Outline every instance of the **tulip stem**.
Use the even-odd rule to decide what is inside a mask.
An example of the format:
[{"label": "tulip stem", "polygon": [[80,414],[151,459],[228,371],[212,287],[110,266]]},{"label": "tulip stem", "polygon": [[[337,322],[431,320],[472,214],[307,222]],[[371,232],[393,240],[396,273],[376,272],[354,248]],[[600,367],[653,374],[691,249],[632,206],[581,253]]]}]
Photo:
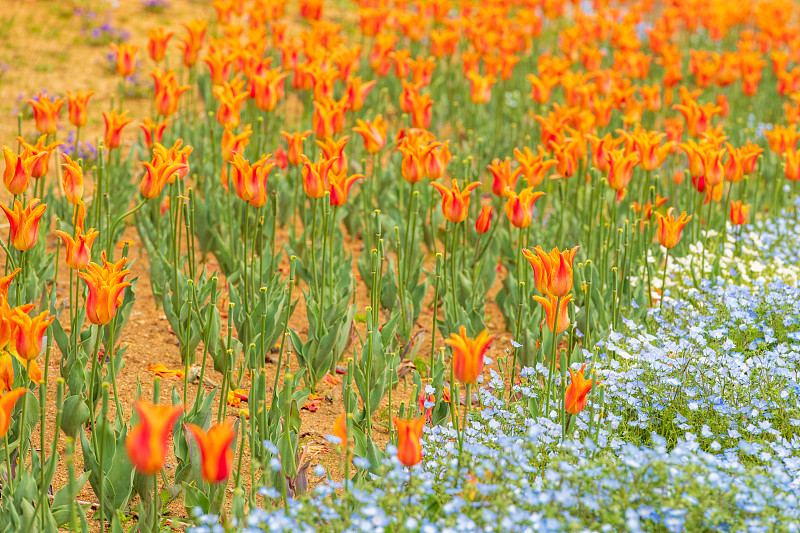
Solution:
[{"label": "tulip stem", "polygon": [[667,271],[667,268],[669,260],[669,249],[666,249],[666,252],[662,277],[661,297],[659,304],[659,309],[663,308],[663,304],[665,297],[666,286],[665,283]]},{"label": "tulip stem", "polygon": [[310,249],[311,255],[311,269],[313,272],[314,288],[314,292],[318,293],[319,289],[317,270],[316,255],[315,251],[316,247],[317,221],[317,216],[319,201],[318,199],[313,199],[313,213],[312,215],[313,219],[312,224],[311,245]]},{"label": "tulip stem", "polygon": [[4,485],[3,490],[4,494],[8,490],[8,500],[11,500],[12,492],[11,493],[12,481],[12,466],[10,456],[11,456],[9,444],[8,439],[8,431],[4,436],[5,455],[7,471],[7,474],[5,486]]},{"label": "tulip stem", "polygon": [[27,405],[28,403],[27,398],[29,390],[30,370],[30,360],[26,360],[26,372],[24,382],[24,386],[26,390],[25,395],[22,397],[23,403],[21,411],[19,435],[20,443],[19,445],[20,451],[18,458],[20,469],[24,465],[26,452],[25,445],[27,441],[24,434],[26,417]]},{"label": "tulip stem", "polygon": [[549,416],[549,412],[553,375],[555,372],[556,354],[558,334],[559,308],[560,308],[561,297],[559,295],[556,300],[556,304],[554,312],[554,316],[552,332],[553,336],[551,350],[551,357],[549,367],[546,397],[547,395],[546,407],[544,411],[544,416]]}]

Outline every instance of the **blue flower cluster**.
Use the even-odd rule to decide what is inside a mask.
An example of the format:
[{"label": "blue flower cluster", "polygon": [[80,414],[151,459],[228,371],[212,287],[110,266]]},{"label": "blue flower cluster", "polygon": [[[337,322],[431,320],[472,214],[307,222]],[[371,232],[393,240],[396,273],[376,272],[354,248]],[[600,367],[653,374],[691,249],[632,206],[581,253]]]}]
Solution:
[{"label": "blue flower cluster", "polygon": [[[523,369],[519,400],[508,404],[493,391],[503,391],[502,378],[493,371],[479,394],[483,406],[468,419],[462,454],[458,450],[458,435],[452,426],[425,428],[423,462],[409,471],[399,463],[390,444],[382,466],[354,487],[324,479],[306,496],[292,501],[284,508],[253,511],[245,524],[232,524],[227,529],[250,531],[413,531],[432,532],[509,531],[664,531],[672,533],[701,531],[800,532],[800,318],[800,289],[773,273],[772,279],[742,282],[737,273],[704,282],[699,288],[675,282],[662,309],[653,309],[641,325],[625,319],[623,331],[611,331],[593,350],[583,350],[597,382],[570,438],[562,439],[562,425],[552,416],[530,417],[529,402],[536,398],[545,368]],[[800,259],[795,221],[784,219],[748,229],[746,249],[756,251],[760,261],[793,264]],[[193,531],[214,531],[214,521],[207,521]],[[324,478],[326,470],[318,465],[313,474]]]}]

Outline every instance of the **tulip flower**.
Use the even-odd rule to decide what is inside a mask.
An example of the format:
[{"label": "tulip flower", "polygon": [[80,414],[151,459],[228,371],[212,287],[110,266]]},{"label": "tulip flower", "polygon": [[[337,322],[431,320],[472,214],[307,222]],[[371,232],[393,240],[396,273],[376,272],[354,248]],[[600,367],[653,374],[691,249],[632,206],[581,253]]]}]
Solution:
[{"label": "tulip flower", "polygon": [[335,134],[338,109],[335,101],[331,99],[327,99],[320,101],[314,100],[313,105],[315,110],[312,116],[312,127],[315,134],[318,138],[324,140],[330,138]]},{"label": "tulip flower", "polygon": [[104,251],[102,257],[103,266],[90,262],[87,266],[87,272],[79,272],[78,276],[85,281],[88,289],[88,295],[85,303],[87,320],[93,324],[100,325],[105,325],[111,322],[123,300],[124,289],[132,284],[124,281],[125,277],[131,272],[123,267],[127,259],[123,258],[117,263],[107,263]]},{"label": "tulip flower", "polygon": [[328,174],[330,196],[329,201],[331,206],[340,206],[345,204],[348,198],[349,192],[357,180],[364,179],[364,174],[356,174],[348,177],[346,172],[336,173],[332,172]]},{"label": "tulip flower", "polygon": [[48,135],[56,133],[58,126],[58,116],[64,100],[55,97],[51,100],[44,92],[40,92],[36,98],[26,101],[33,109],[36,128],[41,134]]},{"label": "tulip flower", "polygon": [[0,356],[0,395],[3,395],[12,389],[14,381],[13,361],[11,354],[5,353]]},{"label": "tulip flower", "polygon": [[348,160],[345,148],[349,140],[350,136],[344,136],[339,139],[328,138],[321,141],[316,139],[315,142],[322,150],[324,159],[332,160],[330,170],[334,173],[339,174],[347,171],[348,167]]},{"label": "tulip flower", "polygon": [[179,86],[174,71],[167,71],[162,73],[158,68],[151,73],[155,83],[154,95],[157,111],[160,115],[168,117],[176,113],[178,109],[178,102],[181,95],[190,88],[189,85]]},{"label": "tulip flower", "polygon": [[219,102],[219,107],[216,115],[216,119],[223,128],[230,129],[237,128],[241,121],[240,114],[241,106],[248,96],[246,91],[242,92],[244,80],[235,80],[232,82],[225,82],[220,86],[213,87],[213,94]]},{"label": "tulip flower", "polygon": [[333,435],[337,437],[341,440],[340,444],[342,447],[346,447],[348,443],[347,428],[347,421],[346,413],[341,413],[337,418],[334,424]]},{"label": "tulip flower", "polygon": [[164,132],[169,123],[169,119],[166,119],[160,124],[155,123],[154,121],[148,118],[144,118],[140,127],[143,132],[145,140],[145,144],[148,149],[152,150],[155,143],[161,143]]},{"label": "tulip flower", "polygon": [[118,148],[122,143],[121,133],[123,128],[134,120],[127,118],[128,110],[118,114],[117,111],[113,110],[109,113],[103,111],[103,116],[105,123],[105,133],[104,142],[107,148],[110,150]]},{"label": "tulip flower", "polygon": [[183,405],[168,406],[164,405],[155,405],[139,399],[133,406],[139,417],[139,423],[132,428],[127,438],[126,445],[129,457],[134,467],[143,474],[156,475],[162,470],[166,459],[168,440],[174,424],[183,411]]},{"label": "tulip flower", "polygon": [[70,268],[78,271],[87,268],[91,258],[91,248],[99,232],[91,228],[85,235],[79,230],[74,238],[70,235],[62,231],[56,229],[56,233],[64,243],[66,250],[65,254],[66,258],[66,263]]},{"label": "tulip flower", "polygon": [[204,480],[209,483],[219,483],[228,479],[233,467],[233,452],[231,444],[235,436],[233,423],[232,419],[226,419],[223,423],[215,425],[205,432],[199,426],[187,423],[186,427],[194,437],[201,454],[201,474]]},{"label": "tulip flower", "polygon": [[50,156],[55,149],[63,143],[55,142],[45,146],[46,135],[41,135],[35,144],[31,144],[27,142],[21,137],[16,137],[23,148],[23,158],[27,160],[32,159],[33,161],[30,170],[31,178],[37,179],[46,176],[49,171]]},{"label": "tulip flower", "polygon": [[126,77],[134,74],[136,67],[136,54],[138,50],[138,46],[131,45],[124,43],[119,44],[115,43],[110,43],[110,48],[114,51],[116,62],[116,70],[118,74],[123,77]]},{"label": "tulip flower", "polygon": [[431,110],[434,102],[429,94],[420,94],[417,92],[413,92],[409,94],[408,98],[412,120],[412,124],[414,128],[428,129],[430,127],[432,115]]},{"label": "tulip flower", "polygon": [[511,170],[511,160],[507,158],[501,162],[497,157],[487,167],[493,177],[492,188],[492,193],[499,197],[503,197],[507,195],[507,188],[514,192],[516,187],[516,183],[522,171],[518,169],[514,171]]},{"label": "tulip flower", "polygon": [[37,164],[39,160],[49,155],[45,152],[40,152],[36,155],[32,155],[28,152],[24,152],[18,156],[9,148],[4,146],[3,151],[5,162],[5,169],[3,175],[3,181],[6,188],[12,195],[21,195],[28,189],[34,168]]},{"label": "tulip flower", "polygon": [[313,133],[311,130],[305,130],[307,131],[290,133],[285,131],[280,131],[281,135],[285,138],[288,146],[287,157],[289,163],[294,166],[298,166],[303,164],[303,157],[304,153],[303,148],[303,144],[306,137]]},{"label": "tulip flower", "polygon": [[549,159],[545,161],[546,152],[542,146],[539,146],[536,157],[528,147],[524,147],[522,152],[515,148],[513,152],[514,156],[520,165],[521,174],[526,180],[529,187],[538,187],[542,182],[547,171],[556,165],[557,161]]},{"label": "tulip flower", "polygon": [[525,249],[523,254],[532,266],[537,287],[540,293],[547,294],[557,297],[563,297],[572,289],[573,281],[573,263],[578,247],[561,251],[556,248],[547,253],[538,245],[533,251]]},{"label": "tulip flower", "polygon": [[466,77],[470,83],[470,98],[473,103],[478,104],[484,104],[490,102],[492,97],[491,88],[497,80],[493,75],[482,76],[475,72],[469,72]]},{"label": "tulip flower", "polygon": [[570,367],[567,367],[572,381],[565,391],[564,406],[565,411],[571,415],[577,415],[585,408],[587,397],[593,386],[593,380],[584,380],[585,363],[576,374]]},{"label": "tulip flower", "polygon": [[626,154],[621,150],[613,150],[608,153],[608,162],[609,166],[607,180],[610,187],[616,191],[617,202],[621,200],[627,192],[626,188],[632,178],[634,168],[639,160],[639,155],[636,153]]},{"label": "tulip flower", "polygon": [[404,465],[410,468],[419,463],[422,459],[422,454],[421,439],[425,422],[425,418],[423,417],[406,421],[397,417],[393,417],[394,424],[398,434],[397,453],[398,460]]},{"label": "tulip flower", "polygon": [[469,211],[470,195],[473,190],[482,185],[481,182],[473,182],[467,185],[462,192],[459,187],[457,180],[453,179],[451,189],[447,188],[435,181],[430,183],[442,194],[442,212],[445,218],[453,223],[459,223],[466,219]]},{"label": "tulip flower", "polygon": [[148,55],[154,62],[159,63],[164,59],[168,42],[174,34],[173,32],[167,32],[162,28],[148,29],[148,36],[147,51]]},{"label": "tulip flower", "polygon": [[22,309],[18,307],[13,312],[11,319],[15,326],[13,336],[17,354],[26,361],[30,361],[37,358],[40,354],[42,350],[43,338],[45,332],[51,323],[55,320],[55,316],[50,316],[48,311],[44,311],[36,317],[32,318]]},{"label": "tulip flower", "polygon": [[266,204],[266,184],[269,174],[275,166],[275,162],[270,160],[271,154],[264,156],[252,165],[239,154],[235,154],[232,163],[231,181],[233,182],[235,191],[238,197],[256,207],[261,207]]},{"label": "tulip flower", "polygon": [[489,336],[486,330],[483,331],[474,339],[469,338],[466,334],[466,327],[460,326],[458,335],[454,333],[444,342],[453,349],[452,362],[454,375],[456,379],[465,384],[470,385],[476,383],[477,377],[481,374],[484,364],[484,355],[493,339],[493,336]]},{"label": "tulip flower", "polygon": [[348,109],[355,112],[360,111],[363,107],[365,98],[372,88],[376,85],[377,81],[373,80],[363,84],[360,77],[347,77],[347,85],[345,90]]},{"label": "tulip flower", "polygon": [[212,86],[222,85],[230,76],[231,68],[233,64],[234,58],[218,49],[212,49],[203,60],[209,68],[209,72],[211,80]]},{"label": "tulip flower", "polygon": [[750,207],[749,205],[743,205],[741,201],[730,201],[730,219],[732,224],[736,226],[744,225],[747,221]]},{"label": "tulip flower", "polygon": [[87,121],[87,106],[89,98],[96,93],[93,91],[86,91],[88,92],[79,91],[74,95],[69,91],[67,92],[68,114],[69,120],[75,127],[79,128],[85,125]]},{"label": "tulip flower", "polygon": [[493,208],[491,205],[483,205],[480,213],[476,221],[475,227],[478,234],[484,234],[489,231],[491,224],[491,220]]},{"label": "tulip flower", "polygon": [[383,119],[383,115],[379,114],[371,121],[364,121],[357,118],[357,126],[352,128],[352,131],[361,134],[363,138],[365,149],[369,154],[375,154],[385,147],[387,140],[387,126]]},{"label": "tulip flower", "polygon": [[425,168],[425,174],[431,180],[435,181],[444,176],[448,165],[452,157],[449,147],[449,139],[443,143],[433,143],[429,150],[425,150],[423,156],[423,160]]},{"label": "tulip flower", "polygon": [[680,216],[676,219],[673,214],[674,208],[669,208],[667,212],[666,216],[656,213],[658,226],[657,237],[661,245],[668,250],[676,246],[680,239],[682,228],[692,219],[691,215],[687,216],[686,212],[682,212]]},{"label": "tulip flower", "polygon": [[319,162],[313,163],[307,158],[306,157],[302,171],[303,186],[304,190],[309,198],[316,199],[322,198],[329,189],[329,177],[331,170],[331,166],[334,160],[320,158]]},{"label": "tulip flower", "polygon": [[26,386],[9,391],[0,397],[0,438],[4,438],[7,434],[10,427],[11,416],[17,401],[29,391]]},{"label": "tulip flower", "polygon": [[0,207],[5,213],[8,218],[11,244],[19,251],[25,251],[30,249],[35,245],[37,240],[40,221],[47,207],[46,204],[42,204],[40,199],[32,199],[29,203],[27,207],[23,209],[21,202],[15,199],[13,211],[0,202]]},{"label": "tulip flower", "polygon": [[665,137],[664,133],[640,131],[631,135],[635,149],[639,156],[639,163],[643,170],[648,171],[652,171],[659,168],[673,148],[673,143],[669,141],[662,145],[661,140]]},{"label": "tulip flower", "polygon": [[140,191],[145,198],[149,199],[153,199],[159,196],[171,177],[179,171],[183,169],[188,169],[187,165],[168,159],[163,159],[159,156],[155,156],[152,162],[145,161],[140,163],[146,168],[146,172],[140,184]]},{"label": "tulip flower", "polygon": [[524,189],[518,194],[507,188],[506,194],[507,200],[504,208],[508,218],[513,226],[522,229],[526,228],[531,225],[534,204],[536,200],[546,193],[539,191],[534,192],[532,186]]},{"label": "tulip flower", "polygon": [[11,283],[16,276],[23,269],[17,268],[9,274],[5,276],[0,277],[0,297],[7,299],[8,295],[9,288]]},{"label": "tulip flower", "polygon": [[551,294],[546,297],[542,297],[537,295],[532,296],[534,300],[541,304],[545,312],[545,321],[548,329],[556,334],[561,334],[570,326],[570,320],[568,310],[568,305],[573,295],[570,293],[560,299],[560,304],[557,297]]}]

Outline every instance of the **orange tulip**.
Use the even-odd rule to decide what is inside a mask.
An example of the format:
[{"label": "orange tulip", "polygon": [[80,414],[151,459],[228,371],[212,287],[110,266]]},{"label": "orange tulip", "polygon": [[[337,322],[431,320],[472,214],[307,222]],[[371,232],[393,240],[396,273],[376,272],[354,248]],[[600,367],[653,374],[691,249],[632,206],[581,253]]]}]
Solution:
[{"label": "orange tulip", "polygon": [[408,98],[412,119],[412,124],[414,128],[429,129],[431,122],[431,110],[434,102],[429,94],[420,94],[417,92],[410,93]]},{"label": "orange tulip", "polygon": [[91,228],[85,235],[79,230],[74,238],[69,234],[56,229],[56,233],[64,243],[66,250],[65,254],[66,258],[66,264],[71,268],[75,270],[82,270],[87,267],[91,259],[91,248],[99,232]]},{"label": "orange tulip", "polygon": [[154,80],[155,87],[154,94],[157,112],[163,116],[170,116],[176,113],[178,109],[178,102],[181,95],[190,88],[189,85],[179,86],[177,80],[176,75],[174,71],[167,71],[162,73],[158,68],[151,73]]},{"label": "orange tulip", "polygon": [[609,166],[607,180],[610,187],[617,192],[617,201],[620,201],[626,194],[626,188],[632,177],[634,168],[639,160],[639,156],[637,153],[625,154],[624,150],[613,150],[608,153],[608,160]]},{"label": "orange tulip", "polygon": [[465,384],[474,384],[481,373],[484,365],[484,355],[488,348],[494,337],[488,335],[486,330],[483,331],[474,339],[469,338],[466,334],[466,330],[464,326],[460,326],[458,334],[452,333],[449,338],[445,340],[446,344],[453,348],[452,361],[454,375],[456,379]]},{"label": "orange tulip", "polygon": [[331,99],[326,99],[320,101],[314,100],[313,105],[315,110],[312,116],[312,127],[315,134],[318,138],[324,140],[332,137],[335,133],[339,110],[338,109],[336,101]]},{"label": "orange tulip", "polygon": [[750,206],[748,205],[743,205],[741,201],[730,201],[730,219],[732,224],[738,226],[745,224],[747,222]]},{"label": "orange tulip", "polygon": [[546,152],[542,146],[539,146],[536,157],[528,147],[524,147],[522,152],[515,148],[513,153],[519,164],[521,173],[525,178],[529,187],[538,187],[542,182],[547,171],[556,165],[557,161],[549,159],[545,161]]},{"label": "orange tulip", "polygon": [[[568,310],[568,305],[572,297],[572,293],[562,297],[559,304],[557,297],[551,294],[546,297],[535,295],[532,298],[541,304],[545,312],[545,321],[548,328],[552,333],[557,328],[556,334],[561,334],[570,326],[570,320]],[[558,313],[557,324],[556,323],[556,312]]]},{"label": "orange tulip", "polygon": [[138,50],[138,46],[131,45],[124,43],[120,44],[114,43],[110,43],[110,47],[114,52],[116,59],[116,71],[120,76],[125,77],[132,75],[135,71],[136,67],[136,54]]},{"label": "orange tulip", "polygon": [[785,176],[789,181],[797,182],[796,181],[800,180],[800,150],[789,149],[783,152]]},{"label": "orange tulip", "polygon": [[68,112],[69,120],[74,126],[81,127],[85,125],[87,121],[87,110],[86,110],[89,98],[96,93],[93,91],[84,92],[78,91],[74,96],[69,90],[67,94]]},{"label": "orange tulip", "polygon": [[492,97],[491,91],[492,87],[496,81],[495,77],[491,75],[483,76],[475,72],[469,72],[466,77],[470,83],[470,97],[472,102],[476,104],[484,104],[490,102]]},{"label": "orange tulip", "polygon": [[668,141],[662,145],[661,140],[665,137],[664,133],[640,131],[631,135],[636,152],[639,154],[640,165],[644,171],[649,171],[656,170],[664,161],[673,148],[673,143]]},{"label": "orange tulip", "polygon": [[117,148],[122,144],[121,132],[124,127],[132,122],[132,119],[126,118],[129,111],[125,111],[120,114],[113,110],[109,113],[103,111],[103,116],[106,128],[104,141],[106,146],[109,150]]},{"label": "orange tulip", "polygon": [[449,139],[443,143],[433,143],[429,150],[425,150],[423,156],[423,160],[425,168],[425,173],[429,179],[435,181],[444,176],[448,165],[452,158],[452,154],[449,149]]},{"label": "orange tulip", "polygon": [[133,406],[139,417],[139,423],[132,428],[127,438],[126,445],[129,457],[134,467],[143,474],[156,475],[162,470],[166,459],[168,440],[174,424],[183,411],[183,405],[168,406],[164,405],[155,405],[139,399]]},{"label": "orange tulip", "polygon": [[216,119],[223,128],[230,129],[237,128],[241,121],[240,114],[241,106],[248,96],[246,91],[242,92],[244,81],[236,79],[232,82],[225,82],[220,86],[213,87],[213,95],[219,100],[219,107],[216,115]]},{"label": "orange tulip", "polygon": [[571,382],[565,392],[564,408],[566,412],[572,415],[577,415],[585,408],[587,397],[593,386],[593,380],[584,380],[584,373],[586,364],[584,364],[576,374],[571,368],[567,367],[571,377]]},{"label": "orange tulip", "polygon": [[11,420],[11,416],[17,401],[29,391],[26,386],[9,391],[0,398],[0,438],[4,438],[8,432]]},{"label": "orange tulip", "polygon": [[330,197],[329,199],[330,205],[336,206],[340,206],[345,204],[348,198],[349,192],[354,183],[360,179],[364,179],[364,175],[360,174],[352,175],[348,177],[346,172],[337,173],[330,172],[328,176],[329,182],[329,187]]},{"label": "orange tulip", "polygon": [[30,170],[31,178],[37,179],[46,176],[49,171],[50,156],[55,148],[63,143],[57,142],[45,146],[46,135],[41,135],[34,145],[27,143],[21,136],[17,138],[23,148],[23,156],[26,160],[30,159],[34,160]]},{"label": "orange tulip", "polygon": [[271,154],[262,157],[258,161],[251,165],[250,162],[237,153],[231,162],[232,166],[231,177],[235,191],[238,197],[256,207],[262,207],[266,202],[266,184],[269,174],[275,166],[275,162],[270,160]]},{"label": "orange tulip", "polygon": [[[11,283],[15,277],[22,269],[21,268],[17,268],[9,274],[5,276],[0,277],[0,297],[7,299],[8,295],[9,288]],[[0,348],[2,348],[2,343],[0,343]]]},{"label": "orange tulip", "polygon": [[355,112],[360,111],[363,107],[365,98],[372,88],[376,85],[377,81],[373,80],[363,84],[360,77],[348,77],[346,89],[345,88],[347,105],[348,109]]},{"label": "orange tulip", "polygon": [[563,297],[572,289],[573,281],[573,263],[578,247],[561,251],[555,248],[548,253],[538,246],[532,250],[524,249],[523,254],[532,266],[536,285],[540,293]]},{"label": "orange tulip", "polygon": [[25,251],[31,249],[36,243],[38,237],[38,233],[40,221],[47,207],[46,204],[42,204],[40,199],[32,199],[29,203],[27,207],[23,209],[21,202],[15,199],[13,211],[0,202],[0,207],[5,213],[8,219],[11,243],[18,251]]},{"label": "orange tulip", "polygon": [[55,320],[54,316],[49,316],[49,312],[45,311],[33,318],[28,315],[24,308],[17,307],[13,312],[11,319],[15,326],[13,335],[17,354],[26,361],[30,361],[36,359],[40,354],[42,350],[43,338],[45,332],[51,323]]},{"label": "orange tulip", "polygon": [[473,182],[469,184],[461,191],[456,180],[452,179],[452,189],[447,188],[435,181],[430,183],[442,194],[442,212],[446,219],[453,223],[459,223],[466,219],[469,211],[470,195],[473,190],[482,185],[480,182]]},{"label": "orange tulip", "polygon": [[268,112],[274,110],[284,93],[283,82],[290,74],[282,72],[279,68],[267,71],[263,76],[256,76],[251,78],[256,105],[261,111]]},{"label": "orange tulip", "polygon": [[345,149],[351,136],[344,136],[339,139],[328,138],[323,141],[315,140],[315,143],[319,146],[323,153],[323,158],[331,160],[331,165],[330,170],[334,173],[339,174],[348,170],[348,160]]},{"label": "orange tulip", "polygon": [[[168,157],[165,158],[156,153],[152,162],[145,161],[140,163],[146,168],[146,172],[140,184],[140,191],[143,196],[148,199],[153,199],[159,196],[170,179],[178,172],[185,169],[189,169],[187,165],[174,161]],[[162,146],[158,144],[155,146]]]},{"label": "orange tulip", "polygon": [[285,138],[288,146],[287,159],[291,165],[296,166],[303,164],[303,157],[304,153],[303,148],[304,139],[313,132],[310,130],[305,130],[307,131],[290,133],[285,131],[281,131],[281,135]]},{"label": "orange tulip", "polygon": [[352,128],[352,131],[361,134],[363,138],[365,148],[368,153],[373,154],[378,152],[385,147],[387,140],[387,124],[384,122],[382,114],[378,114],[372,121],[364,121],[357,118],[357,126]]},{"label": "orange tulip", "polygon": [[35,99],[29,99],[27,102],[33,109],[36,128],[41,134],[49,135],[55,133],[58,128],[58,116],[64,100],[55,97],[51,100],[44,92],[40,92]]},{"label": "orange tulip", "polygon": [[345,447],[348,443],[349,445],[347,431],[346,413],[342,413],[337,418],[334,425],[333,435],[337,437],[341,440],[340,446]]},{"label": "orange tulip", "polygon": [[0,395],[3,395],[12,389],[14,381],[14,375],[12,357],[7,352],[0,356]]},{"label": "orange tulip", "polygon": [[757,145],[754,145],[747,141],[746,146],[739,148],[742,160],[742,170],[745,175],[749,175],[754,172],[758,158],[763,152],[763,148]]},{"label": "orange tulip", "polygon": [[518,228],[527,228],[531,223],[534,204],[537,199],[546,193],[540,191],[534,192],[532,186],[524,189],[518,194],[510,189],[507,189],[506,194],[507,200],[504,209],[512,225]]},{"label": "orange tulip", "polygon": [[397,456],[399,461],[404,465],[410,468],[419,463],[422,459],[422,454],[421,439],[425,422],[425,418],[423,417],[406,421],[397,417],[393,417],[394,424],[398,433]]},{"label": "orange tulip", "polygon": [[4,146],[3,151],[5,162],[5,169],[3,175],[3,181],[6,188],[12,195],[19,195],[24,193],[29,187],[34,167],[37,165],[38,161],[48,155],[46,152],[40,152],[36,155],[32,155],[28,152],[24,152],[18,156],[9,148]]},{"label": "orange tulip", "polygon": [[212,48],[212,50],[207,54],[203,60],[209,68],[210,79],[213,86],[221,85],[229,78],[233,63],[235,58],[230,55],[225,53],[221,50]]},{"label": "orange tulip", "polygon": [[143,132],[147,148],[152,150],[155,143],[161,143],[165,129],[168,126],[169,120],[165,119],[161,124],[157,124],[152,120],[148,118],[144,118],[140,127]]},{"label": "orange tulip", "polygon": [[157,63],[164,59],[168,42],[174,34],[171,32],[167,32],[162,28],[148,29],[148,34],[147,53],[152,60]]},{"label": "orange tulip", "polygon": [[92,324],[103,325],[109,324],[123,301],[123,291],[131,284],[123,280],[131,272],[124,267],[127,258],[122,258],[119,262],[111,264],[106,261],[105,252],[102,252],[102,265],[90,262],[87,266],[87,272],[79,272],[78,276],[85,281],[89,292],[85,304],[87,318]]},{"label": "orange tulip", "polygon": [[514,171],[511,170],[511,160],[507,158],[501,162],[498,158],[494,158],[487,168],[493,176],[492,189],[493,194],[500,197],[506,196],[509,189],[513,193],[516,187],[516,183],[522,171],[518,169]]},{"label": "orange tulip", "polygon": [[491,224],[491,220],[493,208],[491,205],[483,205],[480,213],[476,221],[475,227],[477,232],[480,234],[485,234],[490,228]]},{"label": "orange tulip", "polygon": [[304,165],[302,171],[303,184],[304,190],[309,198],[316,199],[322,198],[329,189],[329,175],[331,171],[331,166],[334,160],[320,158],[319,162],[313,163],[304,155]]},{"label": "orange tulip", "polygon": [[657,237],[661,245],[668,249],[675,247],[679,241],[683,227],[692,219],[691,215],[687,216],[686,212],[682,212],[676,220],[673,214],[674,208],[669,208],[667,212],[666,216],[656,213],[658,226]]},{"label": "orange tulip", "polygon": [[233,468],[233,452],[231,444],[235,436],[233,423],[232,419],[226,419],[223,423],[215,425],[205,432],[199,426],[187,423],[186,428],[191,432],[198,446],[201,456],[201,475],[206,482],[217,483],[227,480]]}]

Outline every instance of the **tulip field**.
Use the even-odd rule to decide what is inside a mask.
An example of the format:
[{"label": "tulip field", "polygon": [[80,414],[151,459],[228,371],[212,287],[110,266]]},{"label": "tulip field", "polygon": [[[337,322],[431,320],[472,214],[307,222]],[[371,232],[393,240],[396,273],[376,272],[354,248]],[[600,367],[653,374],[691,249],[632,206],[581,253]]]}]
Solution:
[{"label": "tulip field", "polygon": [[32,0],[8,3],[0,35],[0,95],[20,94],[0,111],[0,141],[5,162],[0,210],[0,532],[319,531],[800,532],[800,4],[788,0],[183,0]]}]

